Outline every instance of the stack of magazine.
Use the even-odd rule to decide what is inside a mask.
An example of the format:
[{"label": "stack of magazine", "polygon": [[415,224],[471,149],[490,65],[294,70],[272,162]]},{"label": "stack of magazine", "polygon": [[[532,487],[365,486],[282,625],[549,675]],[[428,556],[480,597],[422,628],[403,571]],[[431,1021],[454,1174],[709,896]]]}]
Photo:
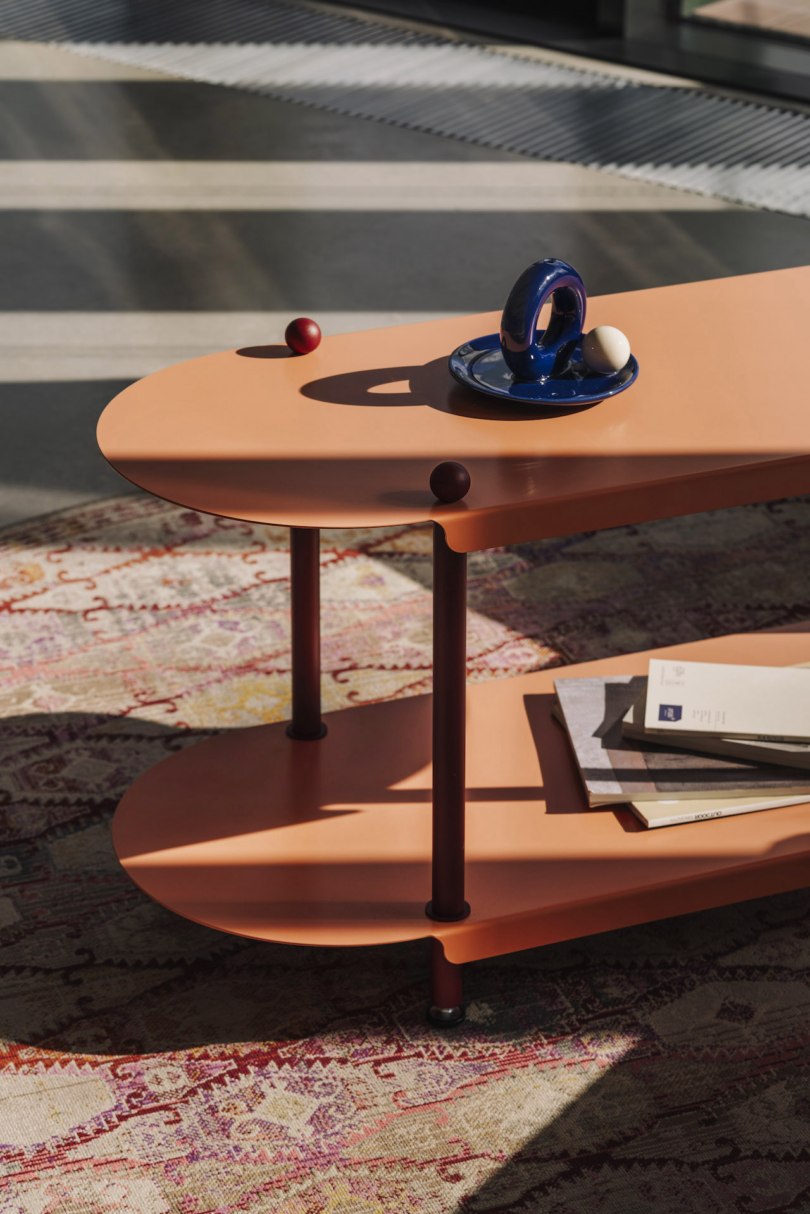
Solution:
[{"label": "stack of magazine", "polygon": [[567,732],[590,806],[626,803],[647,827],[666,826],[810,801],[810,667],[778,668],[650,659],[648,676],[556,679],[555,715]]}]

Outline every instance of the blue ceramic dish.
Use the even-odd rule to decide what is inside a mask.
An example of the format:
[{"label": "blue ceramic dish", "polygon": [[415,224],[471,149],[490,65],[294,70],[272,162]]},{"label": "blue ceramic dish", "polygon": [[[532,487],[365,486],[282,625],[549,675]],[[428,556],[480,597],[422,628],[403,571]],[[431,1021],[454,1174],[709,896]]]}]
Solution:
[{"label": "blue ceramic dish", "polygon": [[535,381],[518,380],[506,364],[502,354],[498,333],[476,339],[460,347],[449,358],[449,370],[457,381],[480,392],[507,400],[545,406],[569,407],[594,403],[615,395],[630,386],[638,376],[638,363],[632,355],[627,365],[620,372],[604,375],[590,371],[581,360],[580,343],[576,343],[569,363],[561,373]]},{"label": "blue ceramic dish", "polygon": [[[546,258],[527,268],[512,288],[503,313],[500,333],[478,338],[460,347],[449,358],[449,370],[458,382],[485,394],[507,400],[546,407],[571,407],[595,403],[615,395],[630,386],[638,376],[639,366],[633,355],[621,370],[607,374],[590,371],[582,360],[581,349],[587,297],[580,275],[566,262]],[[536,326],[540,310],[550,295],[553,312],[548,328],[538,332]]]}]

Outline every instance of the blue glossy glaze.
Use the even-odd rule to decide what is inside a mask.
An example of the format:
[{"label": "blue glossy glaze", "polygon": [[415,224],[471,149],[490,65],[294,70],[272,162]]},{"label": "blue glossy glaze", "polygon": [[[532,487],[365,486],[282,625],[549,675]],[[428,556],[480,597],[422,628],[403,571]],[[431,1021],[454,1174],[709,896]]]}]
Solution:
[{"label": "blue glossy glaze", "polygon": [[[478,338],[458,348],[449,358],[450,373],[462,384],[493,397],[534,406],[567,408],[595,403],[622,392],[635,381],[639,371],[638,363],[632,355],[620,371],[604,374],[592,371],[583,363],[581,349],[587,299],[583,282],[576,270],[565,261],[546,259],[528,267],[514,285],[504,309],[500,333]],[[535,331],[541,307],[550,295],[552,300],[552,314],[549,326],[545,331]]]},{"label": "blue glossy glaze", "polygon": [[[558,259],[544,259],[529,266],[516,281],[506,302],[501,320],[500,345],[504,362],[517,380],[531,381],[562,372],[583,332],[587,300],[585,288],[581,277],[571,265]],[[548,328],[538,336],[536,330],[539,312],[550,295],[552,299],[552,314]]]},{"label": "blue glossy glaze", "polygon": [[554,408],[564,408],[592,404],[616,395],[630,386],[636,379],[640,368],[633,355],[622,370],[605,375],[589,370],[581,360],[580,341],[576,342],[565,367],[561,373],[532,381],[517,379],[504,361],[498,334],[491,334],[474,340],[458,348],[449,358],[449,370],[458,382],[485,394],[515,403]]}]

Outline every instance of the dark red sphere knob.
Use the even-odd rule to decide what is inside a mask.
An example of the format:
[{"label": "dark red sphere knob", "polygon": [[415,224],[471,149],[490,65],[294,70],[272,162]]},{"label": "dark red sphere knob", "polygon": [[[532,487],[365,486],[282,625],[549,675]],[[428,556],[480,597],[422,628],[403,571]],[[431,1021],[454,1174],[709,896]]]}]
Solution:
[{"label": "dark red sphere knob", "polygon": [[316,322],[309,318],[297,318],[290,322],[285,331],[285,341],[289,348],[296,353],[303,354],[312,352],[319,346],[322,336],[320,328]]},{"label": "dark red sphere knob", "polygon": [[443,502],[450,503],[458,501],[465,497],[469,490],[471,482],[470,474],[463,464],[453,461],[446,461],[436,466],[431,473],[429,484],[431,490],[436,498]]}]

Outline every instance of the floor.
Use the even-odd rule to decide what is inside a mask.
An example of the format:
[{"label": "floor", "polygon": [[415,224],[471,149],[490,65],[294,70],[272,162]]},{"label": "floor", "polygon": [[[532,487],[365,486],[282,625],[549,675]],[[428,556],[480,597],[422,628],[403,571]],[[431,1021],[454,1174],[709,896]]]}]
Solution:
[{"label": "floor", "polygon": [[223,87],[186,82],[32,43],[0,42],[0,276],[0,379],[5,440],[0,451],[0,525],[129,489],[95,450],[94,424],[105,403],[131,380],[179,359],[234,345],[279,340],[292,315],[314,315],[327,333],[375,327],[423,317],[498,309],[519,271],[539,256],[561,256],[579,268],[591,295],[803,264],[807,259],[808,220],[733,205],[572,165],[549,164]]},{"label": "floor", "polygon": [[[467,975],[470,1017],[458,1035],[441,1039],[424,1025],[425,941],[390,950],[303,950],[220,937],[147,902],[114,860],[106,823],[130,779],[177,744],[173,728],[150,719],[167,706],[167,667],[200,663],[201,625],[172,605],[207,593],[221,604],[217,642],[204,645],[216,724],[231,724],[220,671],[232,653],[243,703],[267,705],[266,653],[287,646],[283,628],[255,628],[256,610],[287,616],[274,552],[260,566],[235,559],[227,527],[205,544],[206,523],[183,511],[189,544],[206,564],[192,576],[171,556],[142,601],[173,619],[175,640],[146,657],[140,632],[156,633],[154,611],[132,615],[131,579],[144,571],[143,553],[165,552],[166,527],[128,522],[132,498],[98,509],[95,534],[84,519],[72,550],[65,520],[26,527],[5,606],[21,606],[38,578],[33,626],[6,610],[4,847],[0,926],[10,926],[0,1018],[0,1105],[6,1099],[3,1214],[66,1212],[345,1214],[539,1210],[674,1214],[807,1209],[807,897],[804,892],[490,960]],[[5,440],[0,446],[0,524],[128,490],[95,449],[95,419],[113,393],[152,368],[219,347],[279,340],[290,315],[314,314],[329,331],[500,306],[515,276],[534,258],[556,254],[576,264],[593,294],[804,263],[809,221],[738,207],[565,165],[547,165],[218,87],[181,83],[41,47],[0,44],[0,379]],[[720,626],[731,631],[751,601],[760,627],[773,607],[808,601],[795,539],[807,532],[800,503],[786,519],[753,507],[731,533],[725,513],[644,529],[645,567],[628,556],[624,528],[561,547],[537,591],[537,568],[527,568],[511,600],[528,613],[542,596],[545,622],[583,602],[569,654],[580,657],[596,623],[603,646],[641,648],[644,627],[685,626],[708,632],[704,586],[711,571],[722,588]],[[421,554],[399,548],[388,583],[417,599]],[[94,545],[102,518],[112,520],[99,547],[136,549],[100,581]],[[262,591],[257,609],[246,592],[241,626],[222,569]],[[265,646],[255,691],[238,627]],[[495,585],[504,559],[482,553],[480,582]],[[349,582],[345,559],[336,574],[367,603],[369,581]],[[680,601],[669,588],[689,567],[692,579]],[[597,573],[583,594],[588,550]],[[657,599],[640,569],[657,569]],[[34,660],[49,668],[40,681],[28,678]],[[57,653],[66,678],[51,687]]]}]

